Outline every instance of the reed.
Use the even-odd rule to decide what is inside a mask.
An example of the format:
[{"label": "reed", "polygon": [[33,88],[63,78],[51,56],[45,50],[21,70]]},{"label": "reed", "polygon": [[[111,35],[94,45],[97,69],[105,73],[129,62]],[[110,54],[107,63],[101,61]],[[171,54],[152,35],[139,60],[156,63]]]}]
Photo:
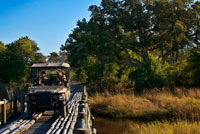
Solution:
[{"label": "reed", "polygon": [[148,123],[137,123],[133,124],[128,128],[124,134],[200,134],[200,123],[198,122],[191,122],[187,121],[179,120],[175,122],[171,122],[164,120],[166,121],[156,121]]},{"label": "reed", "polygon": [[172,93],[172,92],[166,90],[162,91],[152,91],[146,92],[139,96],[137,96],[133,94],[118,94],[112,95],[109,93],[97,93],[89,99],[93,113],[96,114],[103,116],[117,118],[121,117],[122,118],[129,118],[137,120],[151,121],[158,120],[165,120],[163,119],[169,120],[184,119],[194,121],[199,121],[200,119],[200,92],[196,89],[191,89],[186,91],[177,89],[177,90]]}]

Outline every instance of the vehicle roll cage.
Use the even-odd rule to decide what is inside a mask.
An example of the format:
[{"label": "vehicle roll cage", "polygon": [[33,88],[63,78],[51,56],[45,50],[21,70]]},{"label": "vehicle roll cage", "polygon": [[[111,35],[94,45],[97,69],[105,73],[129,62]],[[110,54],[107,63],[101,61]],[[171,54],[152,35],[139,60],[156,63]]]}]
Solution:
[{"label": "vehicle roll cage", "polygon": [[[42,84],[45,85],[57,85],[56,80],[58,80],[58,77],[56,73],[55,75],[55,72],[59,72],[58,71],[63,73],[65,77],[65,79],[62,79],[63,84],[65,85],[69,82],[70,78],[70,65],[67,63],[41,63],[37,64],[33,64],[31,67],[31,70],[29,80],[31,83],[36,84],[36,80],[37,82],[40,78],[42,80]],[[45,78],[44,78],[41,76],[42,72],[49,72],[51,73],[47,74]],[[59,78],[60,80],[61,82],[61,78]]]}]

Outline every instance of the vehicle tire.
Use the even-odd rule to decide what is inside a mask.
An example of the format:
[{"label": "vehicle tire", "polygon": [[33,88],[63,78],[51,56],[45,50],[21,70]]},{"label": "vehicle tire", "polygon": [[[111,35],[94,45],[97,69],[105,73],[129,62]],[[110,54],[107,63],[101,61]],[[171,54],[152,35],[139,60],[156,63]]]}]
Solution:
[{"label": "vehicle tire", "polygon": [[63,101],[60,106],[60,112],[61,116],[65,118],[67,114],[66,108],[66,104],[65,101]]},{"label": "vehicle tire", "polygon": [[30,102],[27,102],[27,110],[28,118],[32,118],[32,112],[33,114]]}]

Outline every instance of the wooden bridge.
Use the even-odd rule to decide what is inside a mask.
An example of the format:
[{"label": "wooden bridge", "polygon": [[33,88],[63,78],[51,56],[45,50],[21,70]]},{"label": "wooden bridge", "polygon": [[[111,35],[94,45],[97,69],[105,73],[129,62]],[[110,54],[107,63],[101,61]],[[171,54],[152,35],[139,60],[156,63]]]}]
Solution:
[{"label": "wooden bridge", "polygon": [[[71,86],[71,93],[72,91],[68,104],[68,111],[69,111],[68,115],[64,118],[59,115],[59,112],[55,111],[46,111],[42,113],[40,113],[34,114],[33,118],[28,118],[26,111],[26,105],[25,107],[23,101],[19,101],[19,99],[18,98],[11,101],[7,101],[5,100],[0,102],[1,106],[2,105],[1,109],[2,117],[1,115],[2,124],[0,128],[0,133],[3,134],[46,134],[96,134],[96,129],[92,127],[92,118],[88,101],[88,97],[85,86],[83,87],[80,85],[76,84]],[[7,114],[8,114],[7,107],[8,102],[11,102],[10,109],[13,109],[9,112],[17,115],[18,111],[22,111],[22,112],[18,117],[18,118],[10,120],[11,121],[7,122],[8,117]]]}]

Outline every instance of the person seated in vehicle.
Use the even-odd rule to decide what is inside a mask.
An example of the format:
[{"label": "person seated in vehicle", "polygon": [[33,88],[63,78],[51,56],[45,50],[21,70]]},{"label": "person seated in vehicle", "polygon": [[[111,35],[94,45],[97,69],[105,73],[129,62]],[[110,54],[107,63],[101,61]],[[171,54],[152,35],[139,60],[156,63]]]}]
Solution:
[{"label": "person seated in vehicle", "polygon": [[57,74],[57,78],[56,79],[57,85],[61,85],[65,83],[62,83],[66,80],[66,76],[61,74],[63,73],[62,72],[58,72]]},{"label": "person seated in vehicle", "polygon": [[42,85],[42,81],[41,78],[38,78],[38,85],[42,86],[40,85]]},{"label": "person seated in vehicle", "polygon": [[42,82],[41,78],[39,76],[38,78],[36,77],[35,76],[33,86],[42,86],[43,85]]},{"label": "person seated in vehicle", "polygon": [[62,78],[62,80],[65,86],[67,86],[67,81],[65,73]]},{"label": "person seated in vehicle", "polygon": [[41,79],[43,84],[46,85],[48,81],[48,79],[47,75],[45,71],[43,71],[42,74]]},{"label": "person seated in vehicle", "polygon": [[57,85],[61,85],[62,83],[61,78],[62,80],[62,73],[61,72],[57,72],[56,83]]}]

